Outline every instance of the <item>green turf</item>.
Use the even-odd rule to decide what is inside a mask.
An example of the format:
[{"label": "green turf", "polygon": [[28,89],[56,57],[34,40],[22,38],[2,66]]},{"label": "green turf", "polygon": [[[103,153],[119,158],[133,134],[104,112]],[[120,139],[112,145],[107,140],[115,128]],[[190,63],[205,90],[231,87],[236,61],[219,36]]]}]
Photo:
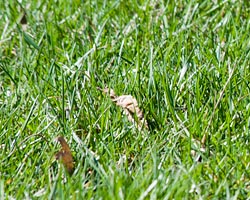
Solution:
[{"label": "green turf", "polygon": [[[250,16],[250,5],[248,1],[207,0],[151,1],[100,1],[47,1],[43,0],[27,1],[0,1],[0,199],[167,199],[250,199],[250,157],[249,153],[250,133]],[[136,98],[149,124],[149,129],[138,130],[115,104],[97,88],[113,88],[117,95],[130,94]],[[54,159],[54,155],[61,148],[54,139],[60,135],[64,136],[71,148],[75,162],[75,172],[71,177],[66,174],[63,166]],[[204,148],[201,148],[201,140],[206,136]]]}]

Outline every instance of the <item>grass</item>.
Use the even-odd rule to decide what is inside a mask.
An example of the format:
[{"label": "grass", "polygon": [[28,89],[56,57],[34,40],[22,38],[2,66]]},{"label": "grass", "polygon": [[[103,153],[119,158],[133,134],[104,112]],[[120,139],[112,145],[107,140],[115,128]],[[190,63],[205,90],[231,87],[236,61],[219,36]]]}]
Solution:
[{"label": "grass", "polygon": [[[0,199],[201,199],[250,199],[250,166],[249,161],[250,123],[250,81],[249,3],[245,1],[173,1],[51,1],[38,0],[34,1],[1,1],[0,6],[0,135]],[[120,108],[115,106],[109,97],[96,88],[113,88],[118,95],[131,94],[136,98],[149,124],[149,130],[139,130],[130,123]],[[55,161],[54,155],[61,148],[54,140],[59,135],[64,136],[71,148],[75,162],[75,172],[71,177],[66,174],[61,164]]]}]

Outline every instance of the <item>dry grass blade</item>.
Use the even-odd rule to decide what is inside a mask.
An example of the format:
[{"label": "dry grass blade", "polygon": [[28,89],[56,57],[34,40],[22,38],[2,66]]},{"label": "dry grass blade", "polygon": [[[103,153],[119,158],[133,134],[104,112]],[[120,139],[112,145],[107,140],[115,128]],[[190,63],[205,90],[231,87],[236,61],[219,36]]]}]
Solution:
[{"label": "dry grass blade", "polygon": [[70,149],[69,146],[65,140],[62,136],[60,136],[57,138],[58,142],[60,142],[62,149],[58,152],[55,154],[55,158],[58,160],[60,160],[63,164],[65,168],[70,175],[72,175],[74,171],[74,163],[72,154]]}]

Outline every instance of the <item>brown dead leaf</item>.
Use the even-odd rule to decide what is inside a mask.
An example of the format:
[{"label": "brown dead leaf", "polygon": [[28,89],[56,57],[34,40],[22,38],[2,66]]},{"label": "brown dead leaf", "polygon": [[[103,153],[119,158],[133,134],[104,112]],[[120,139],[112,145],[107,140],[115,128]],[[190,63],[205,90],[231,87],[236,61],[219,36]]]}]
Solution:
[{"label": "brown dead leaf", "polygon": [[111,100],[117,104],[115,105],[122,107],[124,111],[128,118],[128,120],[134,123],[136,122],[140,130],[143,126],[146,128],[148,128],[148,126],[147,122],[144,117],[143,113],[140,109],[137,101],[134,97],[130,95],[126,95],[116,96],[116,95],[113,89],[106,88],[102,90],[102,91],[110,96]]},{"label": "brown dead leaf", "polygon": [[65,140],[62,136],[60,136],[57,138],[58,142],[60,142],[62,149],[58,152],[55,154],[55,158],[58,160],[60,160],[63,164],[65,168],[70,175],[72,175],[74,171],[74,163],[72,154],[70,149],[69,146]]}]

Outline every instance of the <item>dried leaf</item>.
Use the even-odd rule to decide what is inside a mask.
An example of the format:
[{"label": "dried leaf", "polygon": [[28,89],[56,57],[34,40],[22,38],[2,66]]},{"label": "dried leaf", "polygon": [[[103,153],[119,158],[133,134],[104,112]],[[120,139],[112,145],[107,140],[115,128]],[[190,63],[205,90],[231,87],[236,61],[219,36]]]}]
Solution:
[{"label": "dried leaf", "polygon": [[74,163],[72,154],[70,149],[69,146],[65,140],[62,136],[60,136],[57,138],[58,142],[60,142],[62,149],[54,155],[56,159],[61,161],[69,174],[72,175],[74,171]]},{"label": "dried leaf", "polygon": [[112,101],[116,103],[116,105],[122,107],[124,111],[128,118],[128,120],[134,123],[136,122],[138,125],[138,126],[140,130],[143,126],[147,128],[148,128],[148,126],[147,122],[144,117],[143,113],[140,109],[137,101],[134,97],[130,95],[126,95],[116,96],[116,95],[113,89],[106,88],[102,90],[104,93],[109,94],[110,97]]}]

